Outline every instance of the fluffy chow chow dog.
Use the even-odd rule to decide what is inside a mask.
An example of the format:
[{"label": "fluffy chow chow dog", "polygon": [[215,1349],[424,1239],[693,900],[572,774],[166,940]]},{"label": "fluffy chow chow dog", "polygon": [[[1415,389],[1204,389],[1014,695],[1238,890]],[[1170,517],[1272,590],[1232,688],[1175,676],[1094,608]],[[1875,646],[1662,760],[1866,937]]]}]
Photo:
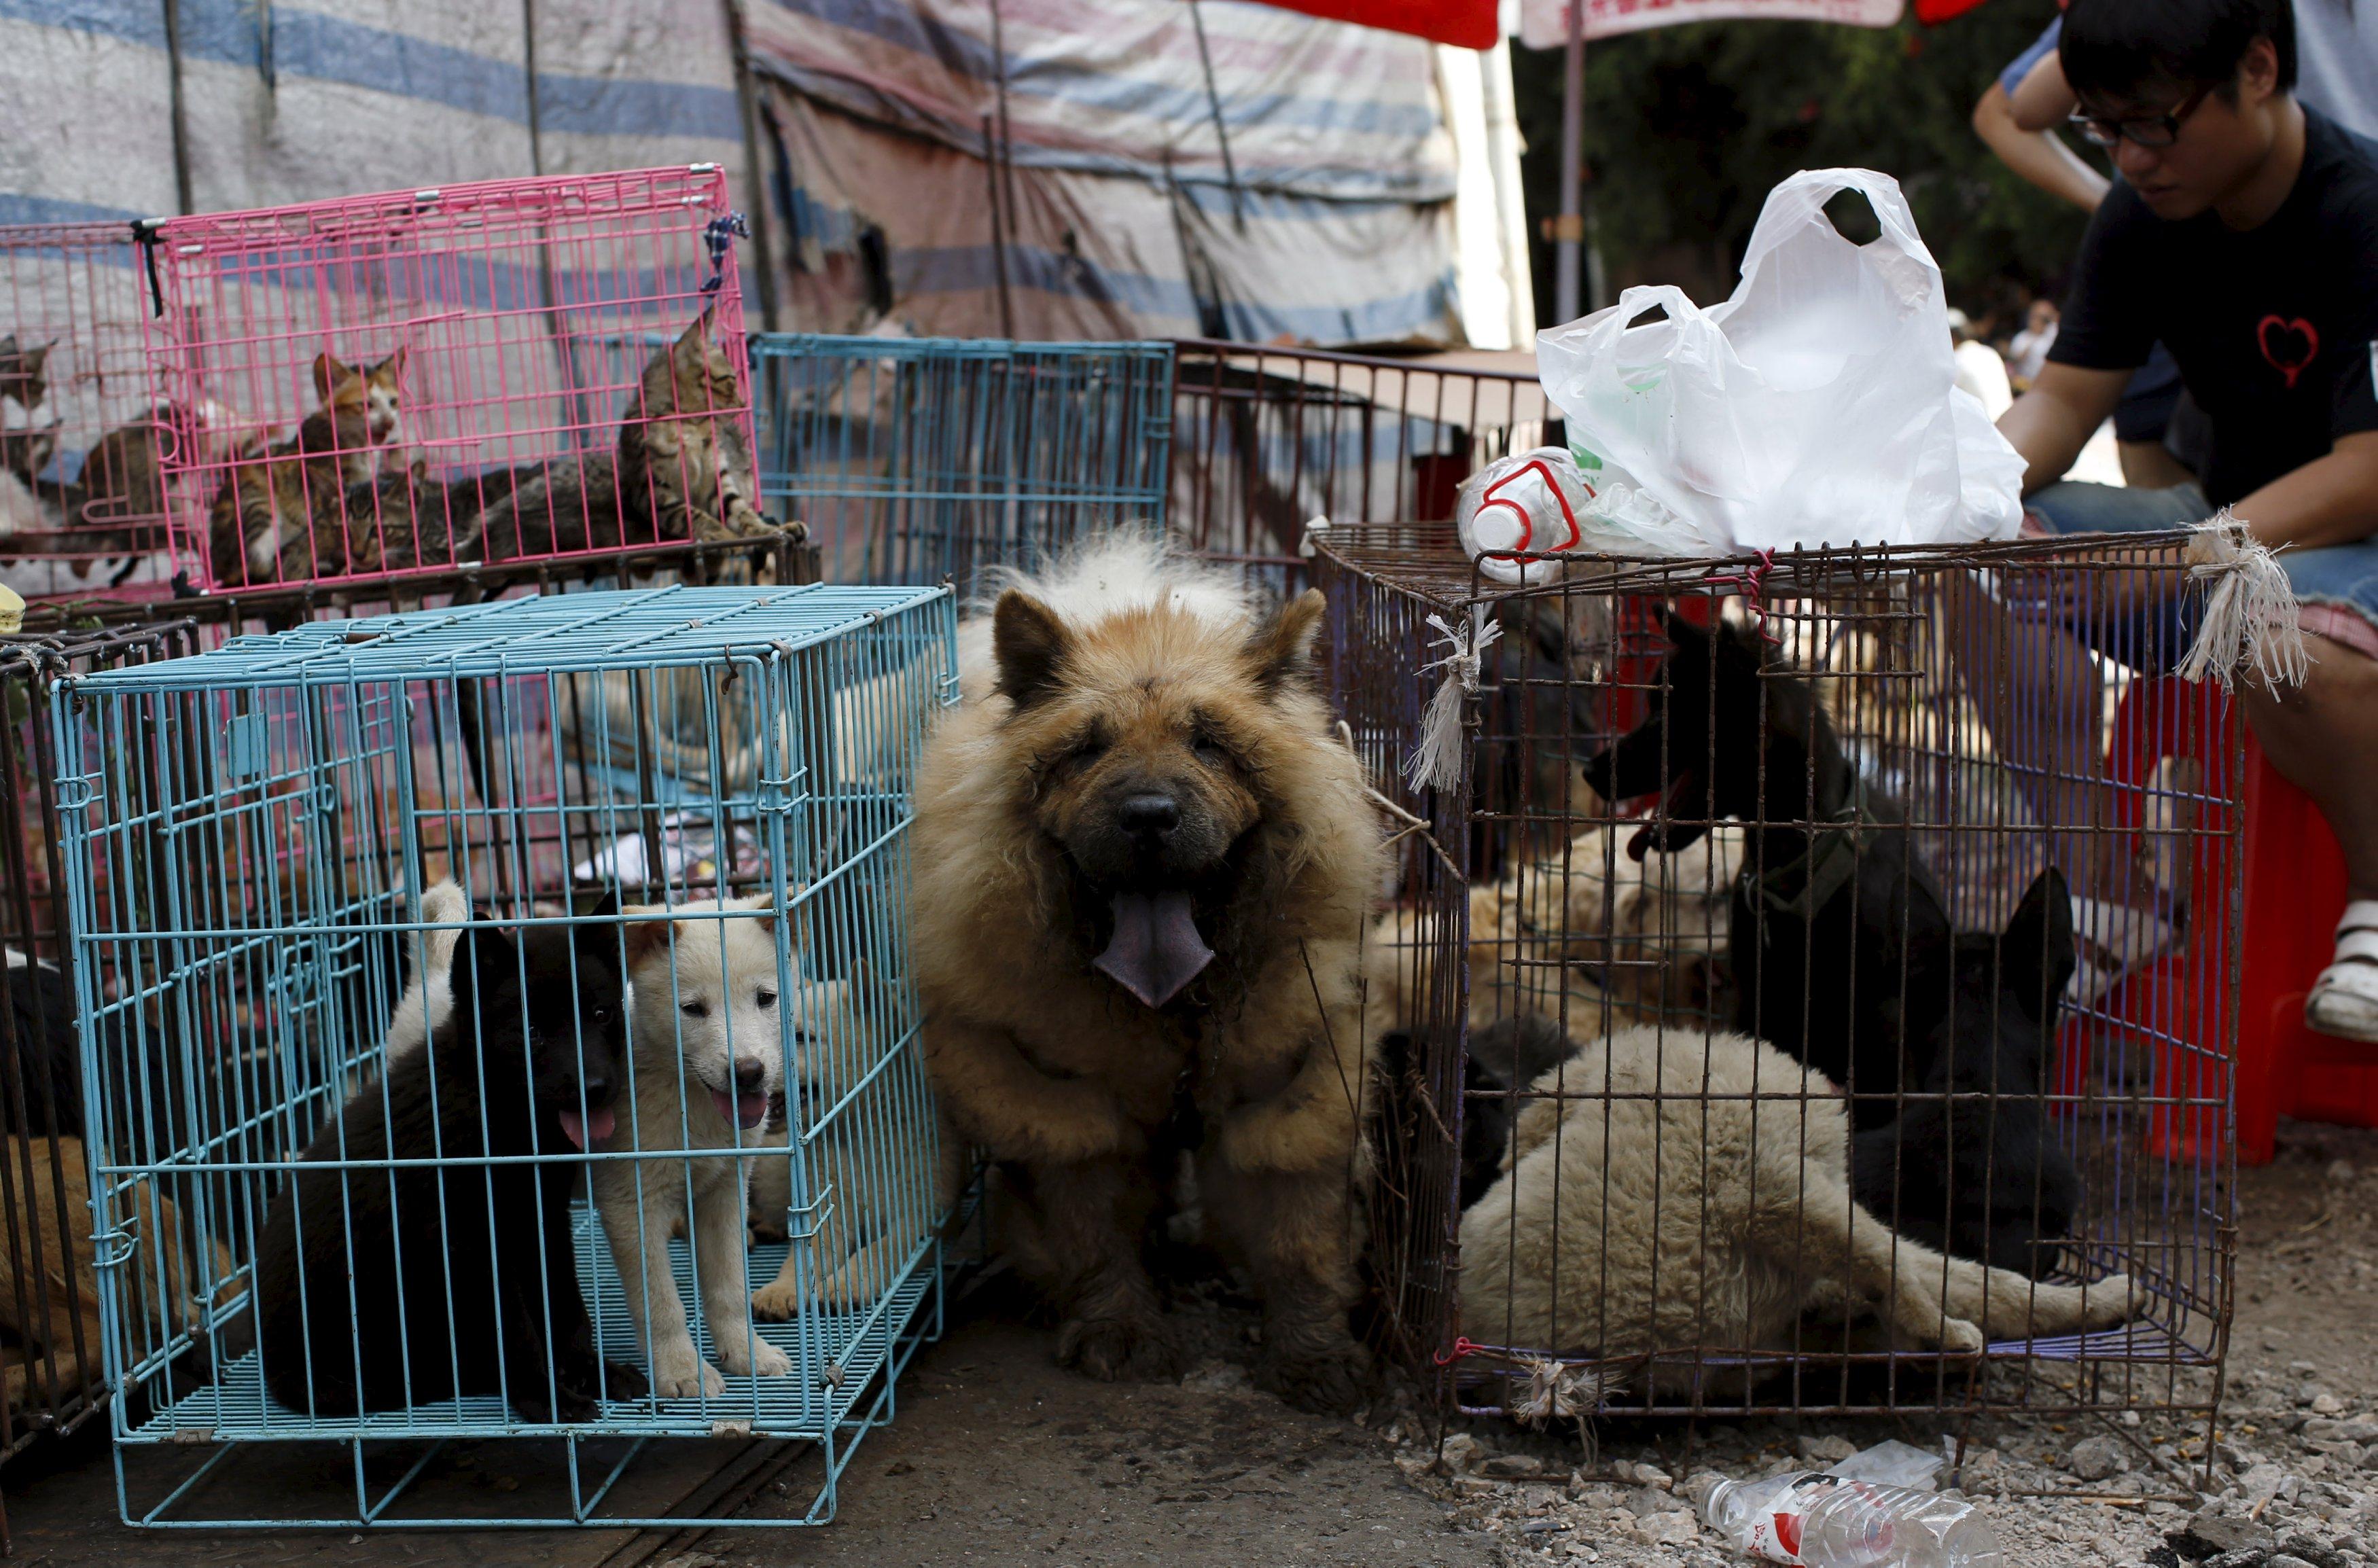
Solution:
[{"label": "fluffy chow chow dog", "polygon": [[1355,759],[1335,736],[1311,667],[1326,604],[1316,591],[1268,614],[1231,580],[1170,557],[1152,540],[1107,537],[1039,579],[1018,578],[960,637],[965,701],[935,729],[919,773],[914,917],[929,1071],[955,1127],[1001,1164],[1006,1248],[1060,1313],[1059,1359],[1103,1380],[1174,1374],[1178,1357],[1141,1251],[1184,1150],[1212,1239],[1250,1275],[1265,1301],[1261,1381],[1295,1404],[1341,1409],[1360,1402],[1365,1364],[1346,1323],[1355,1292],[1365,1072],[1357,995],[1361,934],[1381,880],[1383,847]]}]

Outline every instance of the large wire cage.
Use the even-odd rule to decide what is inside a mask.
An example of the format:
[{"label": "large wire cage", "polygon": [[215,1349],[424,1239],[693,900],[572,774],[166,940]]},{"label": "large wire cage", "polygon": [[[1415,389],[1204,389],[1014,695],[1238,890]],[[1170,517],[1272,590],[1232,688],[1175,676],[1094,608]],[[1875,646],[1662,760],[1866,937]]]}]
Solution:
[{"label": "large wire cage", "polygon": [[742,231],[716,164],[487,182],[155,221],[139,226],[152,296],[146,351],[152,385],[169,405],[209,410],[205,443],[163,431],[159,447],[179,576],[201,592],[399,576],[472,564],[563,557],[762,533],[735,237]]},{"label": "large wire cage", "polygon": [[956,582],[967,597],[980,590],[987,569],[1038,566],[1083,535],[1120,525],[1162,524],[1170,449],[1171,347],[1162,342],[1038,342],[761,334],[751,340],[765,453],[763,490],[822,547],[829,581],[901,583]]},{"label": "large wire cage", "polygon": [[27,597],[92,593],[153,598],[168,591],[172,573],[166,548],[164,485],[158,466],[159,431],[170,425],[195,449],[216,438],[204,406],[162,403],[152,397],[142,345],[148,297],[131,227],[121,221],[0,226],[0,579]]},{"label": "large wire cage", "polygon": [[[939,1319],[940,1149],[918,1053],[904,933],[910,772],[930,711],[955,692],[949,591],[808,587],[583,592],[296,628],[139,670],[61,679],[51,700],[72,914],[100,1287],[124,1518],[134,1524],[413,1525],[668,1523],[629,1468],[648,1436],[800,1438],[822,1445],[820,1489],[794,1523],[831,1518],[839,1474],[865,1430],[888,1418],[897,1371]],[[554,1495],[441,1485],[434,1454],[451,1439],[562,1437]],[[215,1487],[238,1454],[298,1440],[352,1450],[351,1493]],[[208,1451],[165,1480],[126,1454]]]},{"label": "large wire cage", "polygon": [[[1376,786],[1397,803],[1401,885],[1369,954],[1367,1011],[1383,1072],[1374,1251],[1384,1339],[1462,1408],[1528,1415],[2111,1407],[2213,1410],[2229,1316],[2239,739],[2220,689],[2175,681],[2193,603],[2174,537],[1931,549],[1815,551],[1730,561],[1576,559],[1549,585],[1508,591],[1477,578],[1446,527],[1332,528],[1315,560],[1332,604],[1334,690]],[[1435,705],[1447,720],[1441,766],[1415,764]]]},{"label": "large wire cage", "polygon": [[1492,460],[1559,440],[1558,413],[1545,399],[1531,359],[1469,352],[1401,358],[1191,339],[1176,343],[1172,405],[1173,446],[1168,510],[1176,535],[1207,557],[1232,562],[1279,592],[1305,586],[1304,529],[1308,521],[1450,520],[1461,482]]},{"label": "large wire cage", "polygon": [[0,945],[6,948],[6,1005],[0,1011],[0,1202],[7,1227],[0,1253],[0,1461],[44,1438],[73,1432],[102,1407],[105,1390],[100,1300],[87,1200],[86,1105],[77,1046],[66,886],[55,855],[59,834],[48,687],[67,672],[134,666],[189,652],[195,627],[179,622],[138,628],[0,639],[0,699],[6,715],[0,753]]}]

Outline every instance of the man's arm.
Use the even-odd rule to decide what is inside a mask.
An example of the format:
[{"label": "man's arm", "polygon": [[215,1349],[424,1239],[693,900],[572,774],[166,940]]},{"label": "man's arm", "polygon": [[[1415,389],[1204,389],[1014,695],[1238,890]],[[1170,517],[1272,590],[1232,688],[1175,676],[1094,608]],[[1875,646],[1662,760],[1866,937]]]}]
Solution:
[{"label": "man's arm", "polygon": [[2336,437],[2329,453],[2300,467],[2244,497],[2232,509],[2262,544],[2312,548],[2360,542],[2378,532],[2378,429]]},{"label": "man's arm", "polygon": [[2062,71],[2060,54],[2050,51],[2033,65],[2011,93],[2009,105],[2012,121],[2019,129],[2031,134],[2049,134],[2063,126],[2079,103]]},{"label": "man's arm", "polygon": [[[2108,189],[2108,182],[2050,131],[2027,129],[2019,124],[2008,94],[2000,84],[1993,82],[1976,104],[1971,121],[1977,135],[2012,172],[2039,189],[2093,211]],[[2053,54],[2042,66],[2053,66]]]},{"label": "man's arm", "polygon": [[2023,491],[2027,494],[2058,481],[2069,471],[2089,438],[2116,410],[2132,371],[2087,369],[2050,361],[1997,424],[2000,431],[2027,461]]}]

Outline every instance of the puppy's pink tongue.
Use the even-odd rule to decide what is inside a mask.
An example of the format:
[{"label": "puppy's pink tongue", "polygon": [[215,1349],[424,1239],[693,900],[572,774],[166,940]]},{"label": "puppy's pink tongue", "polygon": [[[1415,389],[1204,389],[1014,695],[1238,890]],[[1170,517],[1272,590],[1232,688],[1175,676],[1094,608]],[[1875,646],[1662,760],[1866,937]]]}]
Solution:
[{"label": "puppy's pink tongue", "polygon": [[1153,894],[1128,892],[1115,894],[1111,905],[1114,929],[1110,943],[1093,965],[1149,1007],[1161,1007],[1180,991],[1215,958],[1195,925],[1188,893],[1171,890]]},{"label": "puppy's pink tongue", "polygon": [[768,1096],[764,1095],[735,1096],[720,1090],[712,1090],[714,1102],[721,1116],[739,1128],[746,1130],[757,1129],[766,1119],[768,1108]]},{"label": "puppy's pink tongue", "polygon": [[556,1113],[565,1132],[576,1146],[585,1149],[608,1138],[616,1128],[616,1114],[611,1108],[597,1109],[582,1119],[576,1111],[562,1110]]}]

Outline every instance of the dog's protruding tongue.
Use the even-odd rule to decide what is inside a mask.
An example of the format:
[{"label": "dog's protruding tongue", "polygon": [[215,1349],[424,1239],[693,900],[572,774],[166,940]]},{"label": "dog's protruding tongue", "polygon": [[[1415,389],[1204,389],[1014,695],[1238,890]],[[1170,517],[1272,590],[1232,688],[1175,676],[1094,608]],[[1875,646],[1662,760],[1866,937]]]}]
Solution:
[{"label": "dog's protruding tongue", "polygon": [[1108,946],[1093,964],[1149,1007],[1160,1007],[1172,999],[1213,960],[1214,953],[1205,943],[1193,919],[1190,897],[1186,892],[1171,891],[1153,893],[1122,892],[1112,899],[1113,934]]},{"label": "dog's protruding tongue", "polygon": [[611,1108],[596,1109],[584,1117],[572,1110],[559,1110],[557,1115],[565,1133],[574,1144],[583,1150],[608,1138],[616,1128],[616,1114]]},{"label": "dog's protruding tongue", "polygon": [[759,1128],[767,1118],[770,1099],[766,1095],[733,1095],[724,1091],[712,1090],[714,1102],[723,1119],[746,1131]]}]

